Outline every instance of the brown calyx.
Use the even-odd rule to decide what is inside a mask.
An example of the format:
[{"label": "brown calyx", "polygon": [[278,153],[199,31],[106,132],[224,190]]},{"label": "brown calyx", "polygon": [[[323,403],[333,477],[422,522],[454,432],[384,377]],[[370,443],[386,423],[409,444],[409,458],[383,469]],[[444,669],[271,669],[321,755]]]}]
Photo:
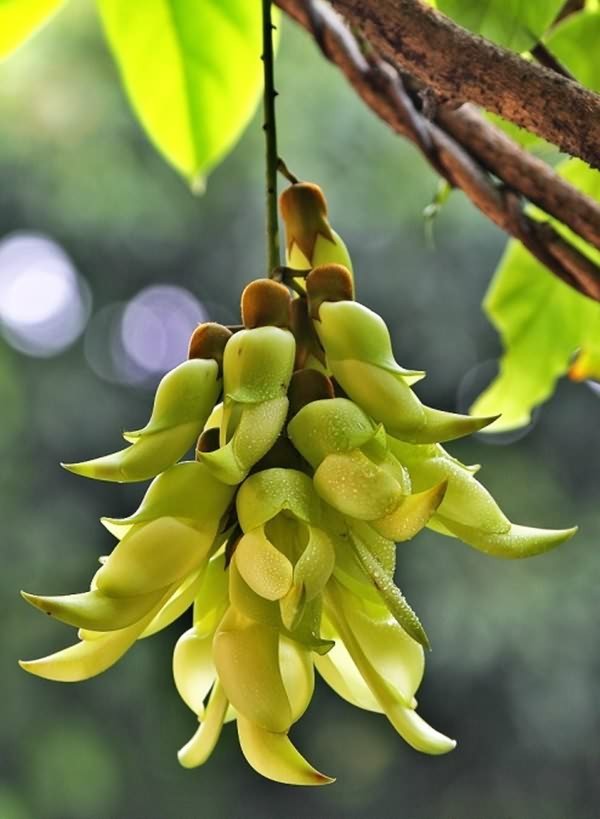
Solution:
[{"label": "brown calyx", "polygon": [[284,285],[271,279],[264,278],[256,280],[247,285],[242,294],[241,301],[241,307],[242,321],[247,329],[265,326],[275,326],[287,328],[290,326],[290,311],[291,297],[288,288]]},{"label": "brown calyx", "polygon": [[227,343],[232,334],[230,330],[224,326],[213,322],[208,322],[198,326],[194,331],[190,339],[188,351],[188,359],[214,359],[218,364],[221,371],[222,366],[224,350]]},{"label": "brown calyx", "polygon": [[320,305],[325,301],[353,301],[353,283],[351,274],[345,266],[338,264],[327,264],[315,267],[306,278],[306,285],[309,313],[313,320],[318,320]]},{"label": "brown calyx", "polygon": [[298,246],[311,265],[317,236],[321,235],[329,241],[334,242],[334,237],[327,218],[327,204],[321,188],[317,184],[306,182],[300,182],[290,186],[281,193],[279,201],[281,215],[285,224],[287,249],[290,254],[294,245]]},{"label": "brown calyx", "polygon": [[309,369],[296,370],[293,375],[288,389],[289,409],[289,414],[291,418],[306,405],[315,401],[326,399],[331,399],[335,397],[334,387],[330,378],[319,370]]}]

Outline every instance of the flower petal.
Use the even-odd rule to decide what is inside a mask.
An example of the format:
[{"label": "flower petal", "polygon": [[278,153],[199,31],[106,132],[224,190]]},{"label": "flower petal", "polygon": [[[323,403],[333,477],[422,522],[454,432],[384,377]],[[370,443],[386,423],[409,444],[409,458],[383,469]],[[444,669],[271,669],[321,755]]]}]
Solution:
[{"label": "flower petal", "polygon": [[240,744],[243,754],[250,765],[260,774],[271,780],[286,784],[312,786],[330,784],[335,780],[317,771],[307,761],[295,748],[285,733],[276,733],[270,732],[243,717],[239,716],[237,721]]},{"label": "flower petal", "polygon": [[259,527],[246,533],[239,541],[236,548],[236,564],[241,575],[249,586],[260,596],[272,601],[280,599],[286,595],[291,588],[293,577],[293,566],[285,555],[275,547],[266,536],[263,527]]},{"label": "flower petal", "polygon": [[222,687],[218,680],[214,686],[205,713],[204,718],[196,732],[190,740],[178,753],[178,759],[181,765],[186,768],[197,767],[205,763],[212,753],[219,739],[228,707],[228,702]]},{"label": "flower petal", "polygon": [[252,621],[230,608],[218,628],[213,641],[213,655],[218,674],[228,699],[238,712],[267,730],[279,733],[287,731],[293,722],[290,704],[282,678],[279,662],[279,632],[274,628]]},{"label": "flower petal", "polygon": [[204,701],[215,681],[216,672],[212,657],[212,635],[208,637],[200,637],[192,627],[181,636],[176,643],[173,655],[173,676],[178,693],[189,708],[201,718],[204,712]]}]

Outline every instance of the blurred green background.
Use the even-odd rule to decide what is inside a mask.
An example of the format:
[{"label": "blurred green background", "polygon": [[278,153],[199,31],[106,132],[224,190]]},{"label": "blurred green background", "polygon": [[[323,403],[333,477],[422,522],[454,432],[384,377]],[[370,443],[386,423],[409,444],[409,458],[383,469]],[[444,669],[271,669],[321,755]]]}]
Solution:
[{"label": "blurred green background", "polygon": [[[263,164],[259,117],[229,159],[210,177],[205,197],[195,198],[149,144],[130,113],[90,4],[74,4],[0,69],[0,502],[3,537],[1,660],[2,700],[0,819],[191,819],[195,817],[406,817],[410,819],[589,819],[600,811],[598,676],[599,574],[600,396],[587,386],[564,383],[524,438],[500,447],[478,438],[451,448],[461,459],[484,463],[483,479],[513,519],[536,525],[581,525],[578,537],[559,551],[521,564],[498,561],[428,531],[399,549],[399,583],[423,618],[434,646],[419,698],[423,716],[459,742],[456,752],[442,758],[423,757],[406,746],[382,717],[355,710],[322,686],[293,736],[318,768],[338,777],[337,785],[315,790],[288,788],[262,780],[244,762],[230,724],[208,765],[191,772],[179,768],[175,752],[194,731],[194,718],[177,696],[171,680],[170,653],[188,618],[135,648],[107,674],[74,687],[42,681],[17,669],[16,660],[40,656],[69,643],[73,632],[41,616],[18,598],[19,588],[51,594],[83,590],[111,539],[98,522],[100,514],[125,515],[134,508],[143,488],[89,483],[61,470],[58,464],[117,449],[121,429],[136,427],[146,418],[160,373],[184,358],[186,337],[199,319],[236,322],[240,288],[263,271]],[[479,306],[506,239],[454,193],[428,234],[421,214],[438,185],[422,158],[367,111],[302,32],[286,24],[278,67],[280,151],[299,177],[320,182],[329,199],[332,222],[348,243],[355,261],[360,299],[386,317],[401,363],[430,371],[419,394],[438,407],[463,409],[493,374],[499,345]]]}]

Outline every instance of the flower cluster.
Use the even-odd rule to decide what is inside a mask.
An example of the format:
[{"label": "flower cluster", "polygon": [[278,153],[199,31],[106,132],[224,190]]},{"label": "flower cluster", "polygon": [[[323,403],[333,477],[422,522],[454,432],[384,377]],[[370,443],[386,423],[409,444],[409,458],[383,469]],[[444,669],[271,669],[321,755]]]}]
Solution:
[{"label": "flower cluster", "polygon": [[[385,714],[398,733],[415,749],[435,755],[450,751],[456,743],[431,727],[417,714],[415,696],[424,672],[425,629],[395,583],[395,543],[410,539],[425,526],[501,558],[526,557],[554,547],[575,532],[534,529],[511,524],[470,468],[449,455],[440,443],[475,432],[495,419],[456,415],[424,406],[412,388],[425,373],[402,368],[395,360],[384,320],[356,300],[347,249],[328,223],[324,197],[316,186],[299,182],[283,193],[281,207],[288,238],[288,284],[263,278],[247,285],[242,297],[242,330],[205,323],[191,337],[189,359],[165,376],[158,387],[150,420],[143,428],[123,434],[129,446],[113,454],[66,468],[85,477],[122,482],[152,480],[138,510],[126,519],[102,519],[118,543],[94,575],[88,592],[56,597],[23,594],[29,603],[78,630],[78,643],[45,658],[21,663],[27,671],[48,679],[69,682],[90,678],[112,666],[136,641],[160,631],[193,605],[193,625],[177,640],[172,666],[177,690],[200,724],[178,756],[184,767],[200,766],[211,754],[225,722],[235,720],[241,748],[250,765],[266,777],[290,784],[317,785],[333,781],[313,768],[296,749],[287,734],[311,702],[316,670],[339,695],[358,707]],[[194,460],[182,460],[195,447]]]}]

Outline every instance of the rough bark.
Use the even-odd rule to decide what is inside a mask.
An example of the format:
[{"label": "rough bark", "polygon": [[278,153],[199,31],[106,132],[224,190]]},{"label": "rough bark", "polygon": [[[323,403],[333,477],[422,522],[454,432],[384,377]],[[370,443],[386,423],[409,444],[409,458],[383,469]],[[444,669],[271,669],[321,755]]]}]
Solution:
[{"label": "rough bark", "polygon": [[600,300],[600,271],[591,260],[566,241],[548,224],[533,219],[523,211],[524,199],[534,202],[595,246],[600,248],[600,206],[556,175],[551,168],[522,149],[484,119],[470,105],[455,109],[435,106],[433,122],[419,110],[420,100],[415,92],[408,92],[397,70],[364,43],[359,44],[340,17],[323,0],[277,0],[278,4],[292,17],[312,33],[326,56],[342,70],[358,94],[390,127],[416,144],[437,172],[455,187],[460,187],[476,206],[497,225],[522,242],[527,249],[556,275],[573,287],[593,299]]},{"label": "rough bark", "polygon": [[441,97],[461,103],[472,102],[525,128],[553,143],[567,153],[581,158],[594,167],[600,167],[600,95],[553,71],[543,67],[462,28],[445,16],[419,0],[332,0],[332,4],[351,26],[361,31],[377,51],[426,85]]}]

